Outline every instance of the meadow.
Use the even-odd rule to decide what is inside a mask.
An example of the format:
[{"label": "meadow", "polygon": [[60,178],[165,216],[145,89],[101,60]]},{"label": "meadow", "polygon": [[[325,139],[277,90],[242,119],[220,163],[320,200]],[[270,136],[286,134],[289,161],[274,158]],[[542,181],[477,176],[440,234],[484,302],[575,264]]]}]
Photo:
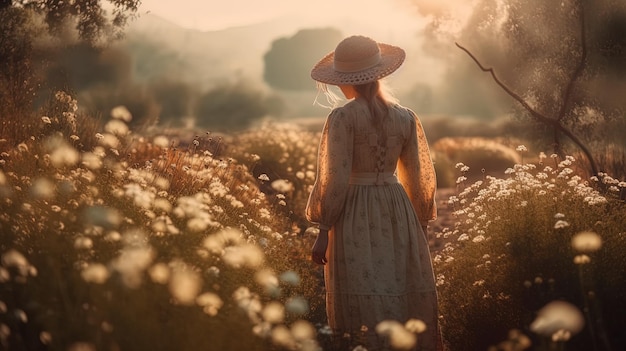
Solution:
[{"label": "meadow", "polygon": [[[321,268],[310,262],[309,251],[317,232],[303,217],[307,196],[314,182],[318,131],[287,123],[267,122],[245,131],[226,135],[204,131],[129,130],[132,115],[121,105],[100,122],[79,113],[77,101],[61,91],[43,112],[35,116],[4,119],[0,127],[0,346],[7,350],[312,350],[367,350],[367,345],[336,343],[326,326]],[[431,248],[439,292],[442,332],[449,350],[618,350],[624,347],[626,276],[626,205],[620,195],[626,190],[626,182],[607,174],[583,179],[575,158],[531,152],[524,146],[498,146],[493,153],[478,158],[469,144],[442,140],[432,148],[441,186],[454,189],[453,196],[437,200],[453,217],[453,224],[428,234],[442,245]],[[390,350],[408,350],[415,337],[419,338],[418,320],[404,325],[385,323],[379,330],[389,341]],[[460,153],[472,154],[472,169],[454,158]],[[474,141],[479,148],[488,148],[494,141]],[[496,177],[490,170],[502,166]]]}]

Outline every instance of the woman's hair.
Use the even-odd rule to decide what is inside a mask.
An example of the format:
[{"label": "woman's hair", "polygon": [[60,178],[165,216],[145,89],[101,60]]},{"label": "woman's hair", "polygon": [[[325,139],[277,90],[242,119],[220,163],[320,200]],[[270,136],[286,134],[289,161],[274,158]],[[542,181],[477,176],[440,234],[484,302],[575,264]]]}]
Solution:
[{"label": "woman's hair", "polygon": [[360,85],[355,85],[354,88],[358,95],[365,99],[367,101],[372,121],[378,131],[378,144],[382,146],[386,145],[387,133],[386,123],[385,123],[388,116],[390,106],[397,102],[388,92],[382,81],[376,81]]},{"label": "woman's hair", "polygon": [[[353,86],[358,95],[365,99],[368,105],[373,124],[375,125],[377,130],[381,131],[378,135],[378,144],[382,146],[386,144],[386,125],[385,121],[387,117],[390,106],[397,103],[397,99],[392,95],[386,84],[380,80]],[[341,100],[339,96],[329,89],[328,84],[317,82],[318,94],[314,102],[324,107],[333,108],[337,106]],[[318,98],[320,92],[324,94],[328,105],[319,103]]]}]

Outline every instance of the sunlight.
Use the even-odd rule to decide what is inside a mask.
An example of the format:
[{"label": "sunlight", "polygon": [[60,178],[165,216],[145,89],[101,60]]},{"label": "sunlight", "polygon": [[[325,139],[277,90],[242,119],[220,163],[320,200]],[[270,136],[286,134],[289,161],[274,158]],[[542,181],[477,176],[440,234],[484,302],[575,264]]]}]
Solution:
[{"label": "sunlight", "polygon": [[334,24],[338,26],[370,31],[368,28],[375,28],[379,33],[390,32],[402,32],[420,22],[420,17],[415,6],[412,1],[404,0],[382,1],[368,0],[363,1],[355,0],[349,0],[338,2],[330,0],[310,1],[271,0],[260,2],[252,0],[245,0],[223,1],[218,3],[195,0],[185,0],[177,2],[158,0],[144,0],[141,5],[140,14],[150,13],[171,21],[183,27],[206,31],[217,30],[290,18],[302,26],[322,26]]}]

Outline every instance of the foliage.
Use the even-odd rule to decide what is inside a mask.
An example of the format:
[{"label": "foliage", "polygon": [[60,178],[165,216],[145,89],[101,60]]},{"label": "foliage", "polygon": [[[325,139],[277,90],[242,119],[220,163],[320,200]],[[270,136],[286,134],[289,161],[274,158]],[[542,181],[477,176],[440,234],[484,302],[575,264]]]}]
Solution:
[{"label": "foliage", "polygon": [[[305,296],[317,292],[318,278],[299,275],[294,269],[306,271],[303,254],[311,242],[285,217],[271,215],[277,205],[258,189],[259,182],[244,165],[231,158],[214,158],[215,144],[199,138],[186,149],[173,148],[165,135],[148,140],[131,133],[126,124],[132,117],[125,108],[116,108],[102,130],[94,135],[76,135],[85,130],[71,122],[76,104],[69,96],[59,93],[57,102],[32,130],[33,137],[2,153],[0,177],[0,239],[1,343],[5,349],[43,348],[63,350],[72,349],[195,350],[199,348],[232,350],[309,349],[315,346],[315,329],[302,319],[310,309]],[[96,142],[92,145],[79,143],[91,139]]]},{"label": "foliage", "polygon": [[[459,137],[455,138],[442,138],[435,142],[432,146],[433,151],[437,152],[442,158],[448,160],[452,167],[448,168],[448,171],[454,170],[454,165],[458,163],[463,163],[470,168],[464,175],[467,179],[472,180],[482,179],[487,175],[498,176],[502,175],[504,169],[511,167],[516,163],[520,161],[520,157],[513,148],[506,146],[507,142],[501,138],[490,138],[476,137],[462,138]],[[450,186],[454,187],[454,183]]]},{"label": "foliage", "polygon": [[22,9],[14,8],[0,8],[0,53],[0,116],[11,115],[29,109],[32,102],[32,96],[39,81],[36,77],[31,74],[33,67],[32,57],[34,50],[33,40],[42,29],[33,23],[30,14]]},{"label": "foliage", "polygon": [[[584,153],[592,173],[597,173],[605,167],[596,163],[591,143],[608,140],[613,122],[623,120],[626,107],[621,96],[625,90],[624,79],[625,46],[624,35],[626,8],[623,1],[605,0],[592,2],[576,0],[559,2],[529,1],[514,1],[500,2],[492,0],[484,0],[476,3],[465,19],[460,30],[453,31],[449,21],[442,17],[432,23],[430,29],[432,37],[453,36],[459,47],[467,52],[475,62],[470,59],[453,66],[455,71],[450,73],[467,73],[468,64],[476,63],[495,80],[494,87],[502,88],[499,94],[509,94],[509,101],[519,103],[516,114],[530,119],[527,130],[533,132],[536,140],[544,143],[539,148],[551,148],[562,157],[574,146]],[[617,137],[610,142],[621,143],[621,138]],[[452,81],[460,81],[459,76],[451,76]]]},{"label": "foliage", "polygon": [[196,94],[195,90],[190,84],[179,81],[166,79],[162,79],[154,82],[150,85],[149,89],[161,107],[159,115],[159,122],[181,126],[183,119],[189,117],[191,113],[192,102]]},{"label": "foliage", "polygon": [[[49,29],[52,34],[62,34],[68,22],[75,24],[75,28],[82,38],[92,42],[98,40],[102,34],[109,33],[125,25],[128,17],[137,11],[140,1],[138,0],[108,0],[105,7],[100,1],[80,0],[74,1],[52,0],[5,0],[0,5],[0,10],[11,6],[24,8],[35,11],[43,16]],[[107,10],[111,11],[110,15]]]},{"label": "foliage", "polygon": [[[611,342],[618,342],[619,331],[626,327],[626,321],[619,312],[624,302],[624,272],[616,271],[613,265],[626,259],[624,235],[626,205],[618,199],[619,192],[626,184],[605,175],[586,182],[572,171],[573,157],[559,161],[555,154],[549,160],[542,154],[538,164],[519,163],[507,170],[508,178],[501,179],[489,176],[465,187],[465,177],[461,175],[459,194],[449,199],[449,205],[453,207],[456,218],[455,228],[444,229],[438,236],[446,238],[447,245],[434,259],[441,299],[440,301],[445,338],[453,350],[480,350],[496,344],[512,329],[520,328],[525,333],[529,333],[536,311],[552,300],[568,301],[589,314],[585,330],[568,343],[568,349],[577,350],[596,349],[604,337]],[[574,234],[584,231],[596,231],[602,239],[602,248],[596,252],[576,252],[571,243]],[[549,341],[534,335],[534,346],[539,347]],[[469,170],[466,165],[458,164],[463,174]],[[525,153],[525,148],[520,146],[519,151]]]},{"label": "foliage", "polygon": [[287,38],[281,38],[273,41],[270,49],[263,58],[265,63],[264,78],[269,85],[277,89],[288,90],[298,90],[311,89],[316,86],[311,83],[311,79],[308,73],[319,57],[321,57],[334,49],[336,44],[343,38],[342,34],[336,29],[332,28],[325,28],[321,29],[304,29],[297,32],[294,36]]},{"label": "foliage", "polygon": [[[252,129],[226,135],[205,132],[176,143],[171,134],[130,131],[132,115],[126,107],[116,106],[101,124],[79,113],[77,100],[60,91],[47,103],[44,116],[23,118],[0,126],[0,342],[4,349],[46,348],[54,350],[82,349],[185,350],[209,349],[284,350],[345,349],[342,340],[331,338],[326,323],[321,269],[310,262],[310,248],[316,232],[302,216],[313,181],[319,132],[280,123],[264,123]],[[618,348],[619,334],[626,324],[619,312],[624,309],[624,272],[615,269],[624,261],[624,204],[616,196],[626,185],[605,174],[587,183],[574,174],[572,159],[538,157],[539,164],[530,164],[522,146],[517,164],[507,170],[505,179],[490,177],[469,186],[463,176],[457,180],[460,193],[448,201],[455,211],[456,225],[437,234],[447,245],[434,253],[445,339],[456,350],[481,350],[509,336],[507,342],[539,348],[551,344],[530,329],[536,312],[550,300],[567,300],[594,314],[584,330],[566,346],[590,348],[592,326],[599,344],[604,336]],[[572,236],[581,231],[596,231],[603,239],[599,251],[579,254],[570,249]],[[450,163],[434,157],[440,170]],[[464,176],[468,173],[465,165],[459,165]]]},{"label": "foliage", "polygon": [[[74,83],[91,84],[95,80],[106,80],[116,76],[112,70],[120,65],[103,65],[96,60],[97,53],[93,46],[107,35],[112,34],[124,25],[127,18],[137,10],[139,0],[123,0],[109,1],[108,10],[104,8],[102,2],[82,0],[77,1],[5,0],[0,3],[0,31],[2,35],[0,42],[0,114],[4,117],[8,115],[24,115],[34,110],[50,94],[59,89],[67,89]],[[67,51],[58,50],[66,45],[71,49]],[[68,76],[65,68],[77,74]],[[76,44],[77,39],[83,39],[85,44]],[[60,59],[56,62],[51,62],[55,54]],[[63,78],[61,82],[47,78]],[[94,72],[101,74],[96,78]],[[78,78],[81,82],[71,81]],[[82,61],[86,57],[93,59]],[[81,67],[87,70],[80,72]],[[110,9],[112,17],[107,13]],[[76,88],[83,87],[79,84]],[[76,28],[70,28],[74,24]]]},{"label": "foliage", "polygon": [[130,84],[113,88],[105,86],[99,86],[86,91],[81,92],[79,96],[86,107],[81,107],[81,110],[86,111],[95,115],[99,111],[109,111],[118,106],[125,106],[130,112],[133,118],[128,124],[133,129],[139,129],[153,125],[158,122],[162,106],[151,91],[144,86],[134,84]]},{"label": "foliage", "polygon": [[198,68],[194,68],[189,61],[186,55],[182,55],[174,49],[162,43],[158,43],[148,37],[135,35],[127,37],[123,46],[125,50],[132,59],[132,70],[133,78],[141,83],[156,81],[160,79],[172,79],[184,77],[185,72],[191,72],[191,74],[196,74]]},{"label": "foliage", "polygon": [[263,117],[270,115],[277,116],[282,112],[283,104],[282,100],[274,95],[268,94],[241,81],[234,83],[226,83],[211,89],[207,92],[199,97],[194,110],[195,111],[196,123],[199,127],[221,130],[243,130],[250,126],[251,123]]},{"label": "foliage", "polygon": [[53,89],[58,89],[64,87],[70,87],[73,91],[80,92],[99,86],[119,87],[129,83],[131,64],[129,56],[119,49],[110,47],[105,49],[93,46],[83,42],[78,42],[67,46],[55,52],[50,52],[49,63],[46,72],[46,85]]}]

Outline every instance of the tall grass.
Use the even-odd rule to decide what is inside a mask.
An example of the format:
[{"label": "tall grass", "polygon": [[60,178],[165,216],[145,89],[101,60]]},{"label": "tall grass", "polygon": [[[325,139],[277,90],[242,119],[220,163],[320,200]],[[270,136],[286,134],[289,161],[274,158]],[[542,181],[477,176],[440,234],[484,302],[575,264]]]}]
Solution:
[{"label": "tall grass", "polygon": [[[0,141],[0,346],[6,350],[367,350],[368,344],[332,338],[326,325],[321,268],[310,263],[310,251],[316,232],[303,217],[305,203],[314,180],[319,133],[285,124],[269,123],[231,136],[196,130],[186,139],[166,133],[129,130],[130,114],[123,106],[111,110],[111,118],[98,121],[80,114],[75,100],[60,92],[39,115],[3,120]],[[588,181],[576,175],[573,159],[531,158],[522,153],[501,178],[482,173],[482,181],[469,183],[467,166],[459,165],[458,194],[448,200],[456,219],[454,227],[436,233],[447,245],[433,253],[439,288],[444,336],[451,350],[524,349],[604,349],[608,342],[616,349],[625,342],[618,337],[626,324],[619,311],[624,309],[624,253],[625,207],[618,194],[626,185],[606,175]],[[406,326],[383,322],[379,331],[389,339],[391,349],[406,349],[420,325],[414,320]],[[545,323],[554,308],[584,314],[585,324],[581,331],[573,323],[554,331],[554,323]],[[437,160],[437,167],[450,177],[448,150]],[[580,232],[591,232],[575,250],[570,243]],[[590,238],[601,238],[601,247],[589,251]],[[550,305],[555,301],[568,301],[567,306]]]},{"label": "tall grass", "polygon": [[[311,311],[307,297],[313,293],[308,285],[319,283],[314,276],[307,279],[303,254],[308,240],[287,216],[274,216],[277,207],[285,205],[275,201],[285,189],[275,188],[271,198],[259,190],[260,181],[246,165],[231,157],[214,157],[213,142],[205,150],[197,139],[186,149],[172,149],[165,135],[150,140],[132,134],[125,125],[131,116],[120,108],[99,132],[87,136],[70,118],[41,117],[38,125],[21,135],[32,134],[32,138],[7,141],[18,145],[2,154],[0,218],[0,308],[0,342],[5,349],[99,350],[104,349],[141,350],[225,350],[314,349],[316,330],[304,317]],[[94,139],[93,148],[80,141]],[[71,107],[60,116],[71,117]]]}]

